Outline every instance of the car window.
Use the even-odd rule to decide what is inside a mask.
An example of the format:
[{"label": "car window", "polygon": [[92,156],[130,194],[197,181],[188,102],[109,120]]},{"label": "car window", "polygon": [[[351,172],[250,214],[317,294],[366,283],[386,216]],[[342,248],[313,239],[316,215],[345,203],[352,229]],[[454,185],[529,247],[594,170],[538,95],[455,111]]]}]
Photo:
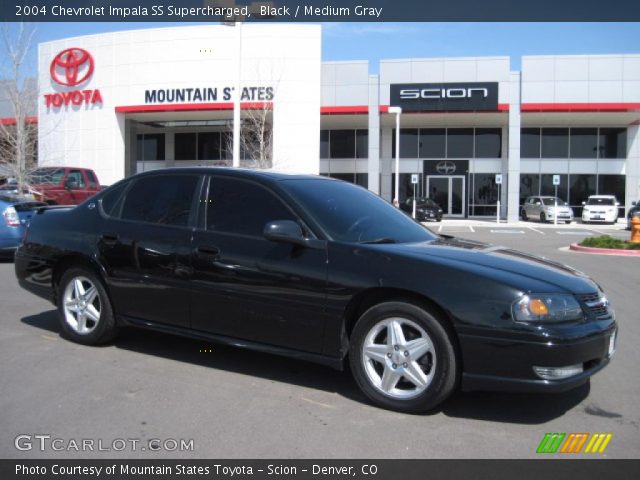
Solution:
[{"label": "car window", "polygon": [[70,170],[69,173],[67,177],[67,181],[73,181],[77,183],[78,188],[82,188],[86,187],[86,184],[83,176],[81,171],[79,170]]},{"label": "car window", "polygon": [[296,217],[277,196],[265,188],[252,182],[230,178],[216,176],[211,179],[207,201],[207,229],[221,232],[257,236],[262,237],[266,223],[277,220],[290,220],[297,221]]},{"label": "car window", "polygon": [[323,228],[334,240],[349,242],[361,242],[384,241],[403,243],[429,241],[437,238],[434,234],[376,195],[363,188],[342,181],[309,178],[305,179],[289,179],[281,181],[281,185],[289,191],[301,205]]},{"label": "car window", "polygon": [[139,178],[127,193],[123,205],[121,219],[128,220],[176,226],[188,226],[195,190],[198,183],[198,175],[161,175]]},{"label": "car window", "polygon": [[64,176],[64,169],[58,168],[40,168],[42,169],[37,169],[32,172],[29,177],[32,184],[59,184]]},{"label": "car window", "polygon": [[587,202],[587,205],[615,205],[615,202],[613,198],[594,198],[590,197]]},{"label": "car window", "polygon": [[88,181],[91,188],[96,188],[98,183],[92,171],[88,170],[86,170],[85,173]]},{"label": "car window", "polygon": [[130,182],[122,182],[107,190],[102,197],[100,201],[103,212],[108,216],[115,217],[119,217],[123,198],[123,194]]}]

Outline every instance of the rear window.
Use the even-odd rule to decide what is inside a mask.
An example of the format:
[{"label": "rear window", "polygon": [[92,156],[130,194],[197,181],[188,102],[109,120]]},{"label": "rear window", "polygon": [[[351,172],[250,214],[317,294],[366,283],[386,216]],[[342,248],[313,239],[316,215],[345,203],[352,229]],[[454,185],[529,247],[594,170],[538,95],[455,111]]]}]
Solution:
[{"label": "rear window", "polygon": [[615,200],[612,198],[589,198],[587,202],[587,205],[615,205]]},{"label": "rear window", "polygon": [[192,208],[192,204],[199,176],[195,175],[158,175],[138,179],[127,192],[122,208],[121,219],[149,223],[177,226],[188,226]]}]

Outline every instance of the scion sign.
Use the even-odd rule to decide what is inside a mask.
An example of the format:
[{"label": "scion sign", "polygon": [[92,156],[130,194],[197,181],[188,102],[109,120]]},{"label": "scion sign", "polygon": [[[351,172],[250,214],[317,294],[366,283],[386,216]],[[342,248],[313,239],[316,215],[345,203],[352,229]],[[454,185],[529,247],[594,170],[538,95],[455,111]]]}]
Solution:
[{"label": "scion sign", "polygon": [[498,110],[498,82],[486,82],[484,83],[439,83],[417,84],[391,84],[390,89],[390,105],[399,106],[408,111],[463,111]]}]

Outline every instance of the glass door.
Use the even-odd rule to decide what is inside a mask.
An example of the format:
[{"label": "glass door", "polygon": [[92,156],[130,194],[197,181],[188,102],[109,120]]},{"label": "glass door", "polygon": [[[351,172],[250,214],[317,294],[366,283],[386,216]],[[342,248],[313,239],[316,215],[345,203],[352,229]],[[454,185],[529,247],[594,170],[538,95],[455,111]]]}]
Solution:
[{"label": "glass door", "polygon": [[465,176],[427,176],[426,183],[426,194],[442,208],[444,216],[455,217],[462,217],[465,213],[464,207],[465,203]]}]

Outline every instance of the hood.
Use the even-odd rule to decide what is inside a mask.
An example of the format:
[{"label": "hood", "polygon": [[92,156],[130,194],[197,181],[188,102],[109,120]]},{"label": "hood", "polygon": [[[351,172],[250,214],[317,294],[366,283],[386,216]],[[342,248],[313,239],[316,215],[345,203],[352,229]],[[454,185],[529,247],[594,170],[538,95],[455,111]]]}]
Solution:
[{"label": "hood", "polygon": [[[542,283],[549,285],[549,291],[540,293],[551,293],[558,290],[576,294],[592,293],[598,291],[598,286],[585,274],[566,265],[541,257],[504,247],[450,237],[443,237],[433,241],[416,244],[391,244],[383,246],[402,254],[418,257],[428,257],[433,260],[463,269],[467,266],[474,266],[493,271],[499,271],[520,277],[522,281],[518,282],[520,287],[529,283],[538,286]],[[527,279],[536,281],[527,283]]]}]

